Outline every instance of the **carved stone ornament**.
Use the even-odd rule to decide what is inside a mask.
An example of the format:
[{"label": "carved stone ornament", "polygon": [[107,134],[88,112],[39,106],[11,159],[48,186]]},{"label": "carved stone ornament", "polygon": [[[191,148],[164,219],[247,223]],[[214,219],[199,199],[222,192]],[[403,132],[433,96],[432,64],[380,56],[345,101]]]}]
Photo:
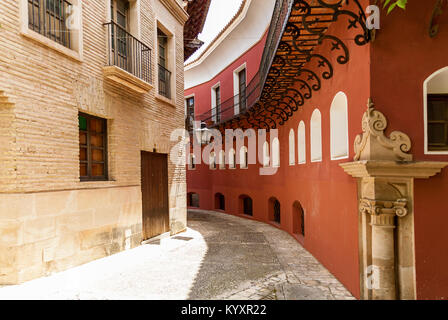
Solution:
[{"label": "carved stone ornament", "polygon": [[412,161],[413,158],[411,154],[408,154],[411,148],[411,140],[405,133],[397,131],[391,132],[390,137],[386,137],[384,132],[388,125],[387,120],[384,114],[374,108],[373,102],[369,98],[367,111],[363,114],[362,125],[363,134],[357,136],[354,145],[355,154],[354,161],[365,160],[383,160],[406,161]]},{"label": "carved stone ornament", "polygon": [[364,213],[372,215],[396,215],[401,218],[406,216],[408,213],[407,207],[408,199],[399,199],[395,201],[390,201],[374,200],[363,198],[360,202],[359,208],[361,213]]}]

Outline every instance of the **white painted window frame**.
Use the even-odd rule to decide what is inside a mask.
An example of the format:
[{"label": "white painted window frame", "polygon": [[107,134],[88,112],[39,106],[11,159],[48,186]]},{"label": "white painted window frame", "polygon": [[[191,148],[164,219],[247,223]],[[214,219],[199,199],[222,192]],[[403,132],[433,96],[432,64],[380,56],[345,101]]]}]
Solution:
[{"label": "white painted window frame", "polygon": [[[448,66],[438,70],[432,74],[424,81],[423,86],[423,105],[424,127],[424,154],[429,155],[448,155],[448,151],[429,151],[428,134],[428,118],[427,114],[428,108],[428,102],[427,98],[428,94],[428,85],[431,80],[440,74],[444,72],[448,72]],[[448,89],[447,92],[448,94]]]},{"label": "white painted window frame", "polygon": [[220,88],[221,97],[221,101],[220,101],[222,104],[222,89],[221,84],[222,83],[218,82],[216,84],[211,87],[211,116],[214,122],[218,121],[217,120],[217,119],[216,106],[217,108],[216,101],[216,88]]},{"label": "white painted window frame", "polygon": [[248,79],[247,74],[247,64],[245,61],[244,63],[234,70],[233,73],[234,102],[234,111],[235,115],[239,114],[240,110],[239,102],[239,98],[240,97],[236,96],[240,94],[239,85],[239,73],[243,70],[245,70],[246,76],[246,87]]}]

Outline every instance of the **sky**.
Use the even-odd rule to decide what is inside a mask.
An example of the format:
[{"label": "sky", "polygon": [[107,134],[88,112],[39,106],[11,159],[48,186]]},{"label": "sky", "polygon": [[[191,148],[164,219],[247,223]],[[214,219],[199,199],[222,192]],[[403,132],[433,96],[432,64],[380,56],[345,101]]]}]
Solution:
[{"label": "sky", "polygon": [[206,49],[208,45],[219,33],[227,24],[237,12],[243,0],[211,0],[211,2],[209,10],[203,30],[204,31],[197,37],[204,42],[204,45],[189,58],[186,62],[187,63],[195,59]]}]

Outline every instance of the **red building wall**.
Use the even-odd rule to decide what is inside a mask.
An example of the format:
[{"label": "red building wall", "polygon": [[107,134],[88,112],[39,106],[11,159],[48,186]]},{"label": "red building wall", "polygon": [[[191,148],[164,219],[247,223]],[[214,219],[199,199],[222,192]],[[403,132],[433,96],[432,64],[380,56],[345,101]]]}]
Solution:
[{"label": "red building wall", "polygon": [[[344,66],[336,63],[336,54],[329,55],[328,43],[317,49],[331,59],[335,74],[332,79],[323,81],[322,89],[314,94],[279,130],[281,168],[272,176],[259,176],[260,165],[250,165],[248,169],[241,169],[209,170],[208,165],[202,165],[187,173],[188,192],[199,192],[201,209],[214,209],[214,195],[219,192],[225,195],[227,214],[241,214],[239,195],[249,195],[253,200],[253,218],[268,223],[268,200],[274,196],[281,202],[281,223],[279,227],[297,238],[326,268],[340,280],[355,297],[360,297],[360,276],[358,250],[358,213],[356,181],[342,170],[338,163],[350,161],[354,156],[353,143],[356,136],[362,132],[361,121],[369,96],[373,99],[378,109],[385,114],[389,122],[389,130],[401,130],[412,138],[414,160],[448,161],[448,156],[434,156],[424,155],[423,100],[423,82],[429,75],[448,64],[448,24],[442,25],[438,38],[430,39],[427,33],[432,7],[414,1],[410,3],[406,13],[395,12],[389,17],[383,17],[381,27],[373,44],[360,47],[346,37],[346,24],[334,23],[328,33],[341,37],[347,45],[350,53],[350,62]],[[415,228],[417,291],[419,299],[448,299],[448,203],[443,201],[444,195],[448,194],[448,174],[446,168],[442,174],[428,180],[416,180],[415,185]],[[195,93],[197,114],[210,110],[211,86],[220,81],[224,100],[233,96],[233,70],[246,61],[250,75],[257,73],[264,44],[263,40],[208,83],[187,90],[185,96]],[[335,95],[342,90],[348,98],[349,142],[349,160],[330,161],[330,106]],[[289,132],[291,128],[295,131],[296,159],[297,164],[297,128],[302,119],[306,126],[307,164],[289,166]],[[310,119],[314,108],[319,108],[322,115],[322,162],[310,163]],[[293,205],[294,201],[300,201],[305,213],[305,238],[293,235]]]},{"label": "red building wall", "polygon": [[[431,74],[448,65],[448,12],[444,12],[441,21],[439,34],[434,38],[429,37],[428,31],[435,1],[431,1],[431,6],[425,1],[409,1],[406,11],[397,11],[389,18],[384,18],[378,36],[372,47],[372,96],[378,108],[384,111],[393,130],[399,130],[409,134],[413,144],[411,152],[414,156],[414,160],[448,161],[448,155],[424,155],[424,128],[423,83]],[[445,198],[448,193],[448,172],[445,168],[442,173],[429,180],[415,180],[415,230],[417,295],[418,299],[448,299],[448,203]]]}]

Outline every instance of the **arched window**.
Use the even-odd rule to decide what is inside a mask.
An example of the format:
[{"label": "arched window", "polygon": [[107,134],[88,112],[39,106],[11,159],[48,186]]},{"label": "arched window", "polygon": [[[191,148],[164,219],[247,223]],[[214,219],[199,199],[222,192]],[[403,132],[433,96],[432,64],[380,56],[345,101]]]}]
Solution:
[{"label": "arched window", "polygon": [[291,165],[295,165],[295,134],[293,129],[290,129],[289,138],[289,164]]},{"label": "arched window", "polygon": [[281,222],[281,212],[280,203],[275,197],[271,197],[269,200],[268,204],[269,214],[269,220],[276,223],[280,224]]},{"label": "arched window", "polygon": [[196,165],[195,156],[194,154],[190,154],[189,164],[189,168],[190,170],[194,170],[196,169]]},{"label": "arched window", "polygon": [[188,207],[192,207],[199,208],[199,194],[192,192],[187,194],[187,205]]},{"label": "arched window", "polygon": [[232,147],[229,152],[229,168],[231,169],[235,169],[236,167],[236,154],[234,149]]},{"label": "arched window", "polygon": [[301,120],[298,127],[298,164],[302,164],[306,163],[306,134],[305,123]]},{"label": "arched window", "polygon": [[209,168],[212,170],[216,169],[216,157],[214,152],[211,152],[209,158]]},{"label": "arched window", "polygon": [[247,147],[243,146],[242,148],[241,146],[240,157],[240,168],[244,169],[248,168],[248,154]]},{"label": "arched window", "polygon": [[266,140],[263,144],[263,167],[268,167],[270,163],[269,150],[269,144]]},{"label": "arched window", "polygon": [[331,160],[343,159],[348,157],[349,150],[348,143],[348,107],[347,96],[342,92],[338,92],[334,98],[330,110],[330,118],[331,152]]},{"label": "arched window", "polygon": [[221,210],[225,210],[225,197],[224,195],[220,193],[216,193],[215,196],[215,209]]},{"label": "arched window", "polygon": [[311,149],[311,162],[317,162],[322,161],[322,142],[321,119],[321,114],[319,110],[315,109],[312,114],[310,124]]},{"label": "arched window", "polygon": [[280,145],[279,140],[277,137],[273,139],[272,144],[272,166],[275,167],[280,167]]},{"label": "arched window", "polygon": [[249,196],[245,195],[241,195],[239,198],[239,202],[240,202],[239,206],[240,210],[239,210],[241,214],[246,214],[244,215],[252,216],[253,214],[253,204],[252,200]]},{"label": "arched window", "polygon": [[293,205],[293,233],[295,234],[304,236],[305,234],[305,220],[304,211],[302,206],[299,201],[295,201]]},{"label": "arched window", "polygon": [[225,151],[223,150],[222,149],[219,153],[219,169],[225,169]]},{"label": "arched window", "polygon": [[439,70],[426,79],[424,83],[424,102],[425,148],[425,153],[430,154],[448,154],[448,67]]}]

